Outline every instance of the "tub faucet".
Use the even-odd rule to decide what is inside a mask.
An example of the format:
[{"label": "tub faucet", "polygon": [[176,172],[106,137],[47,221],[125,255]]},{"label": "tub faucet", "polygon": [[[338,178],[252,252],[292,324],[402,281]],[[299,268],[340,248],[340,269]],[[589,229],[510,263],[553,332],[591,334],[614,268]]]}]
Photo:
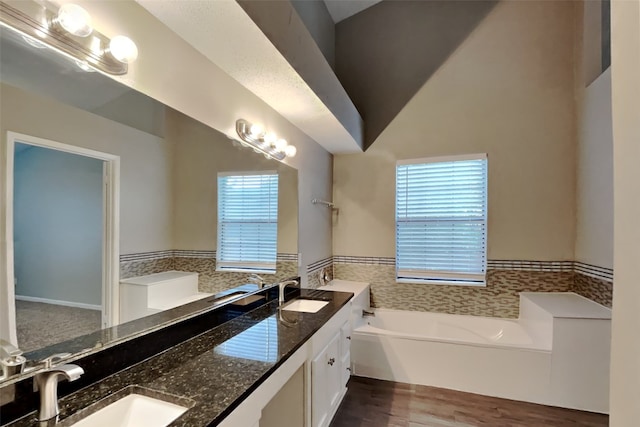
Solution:
[{"label": "tub faucet", "polygon": [[280,306],[284,301],[284,291],[287,286],[291,285],[295,286],[299,285],[297,280],[288,280],[286,281],[280,282],[278,283],[279,291],[279,302]]},{"label": "tub faucet", "polygon": [[373,310],[369,310],[363,309],[362,312],[362,316],[365,317],[375,317],[375,312]]},{"label": "tub faucet", "polygon": [[267,284],[264,278],[256,273],[252,273],[249,277],[248,280],[250,283],[254,283],[258,285],[260,289],[264,288]]},{"label": "tub faucet", "polygon": [[84,370],[79,366],[72,364],[66,364],[51,368],[36,375],[34,379],[40,394],[40,405],[37,417],[38,421],[42,422],[46,422],[57,417],[59,413],[58,397],[57,390],[58,382],[65,379],[69,381],[74,381],[84,374]]}]

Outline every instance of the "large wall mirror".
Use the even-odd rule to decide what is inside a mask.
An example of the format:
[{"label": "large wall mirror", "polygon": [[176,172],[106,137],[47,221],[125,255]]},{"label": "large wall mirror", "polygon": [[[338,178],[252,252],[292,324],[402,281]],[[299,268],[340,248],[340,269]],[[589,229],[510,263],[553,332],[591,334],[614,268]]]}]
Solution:
[{"label": "large wall mirror", "polygon": [[[2,339],[30,355],[47,356],[46,348],[65,351],[61,343],[144,315],[123,315],[123,305],[138,297],[130,295],[123,301],[122,280],[141,287],[149,275],[176,271],[196,274],[195,288],[167,303],[169,308],[248,283],[251,271],[260,274],[269,284],[298,274],[298,195],[296,170],[244,147],[219,132],[156,101],[2,27],[0,34],[0,127],[4,164],[2,171],[3,199],[1,219],[11,227],[3,244],[6,270],[2,275],[0,306]],[[187,274],[180,286],[193,286],[193,276]],[[228,259],[219,262],[223,251]]]}]

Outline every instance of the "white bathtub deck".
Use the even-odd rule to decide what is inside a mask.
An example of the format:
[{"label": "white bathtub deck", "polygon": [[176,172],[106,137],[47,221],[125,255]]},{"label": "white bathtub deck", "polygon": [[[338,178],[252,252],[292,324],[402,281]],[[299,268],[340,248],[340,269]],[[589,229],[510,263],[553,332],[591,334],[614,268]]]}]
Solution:
[{"label": "white bathtub deck", "polygon": [[601,413],[608,413],[608,389],[610,334],[610,319],[605,308],[572,293],[549,294],[526,293],[521,296],[521,318],[517,320],[376,309],[376,317],[354,330],[352,345],[353,374],[361,376],[406,383],[439,387],[503,398]]}]

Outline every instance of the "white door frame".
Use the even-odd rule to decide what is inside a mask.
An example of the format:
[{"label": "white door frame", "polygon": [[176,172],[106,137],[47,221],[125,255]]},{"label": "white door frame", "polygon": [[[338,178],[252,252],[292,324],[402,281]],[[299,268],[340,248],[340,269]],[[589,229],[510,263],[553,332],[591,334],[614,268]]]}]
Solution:
[{"label": "white door frame", "polygon": [[[15,334],[15,303],[11,306],[15,298],[14,275],[13,201],[14,175],[14,154],[16,142],[55,150],[97,159],[104,161],[103,218],[103,259],[102,296],[103,302],[102,327],[117,325],[119,321],[119,204],[120,178],[120,157],[115,155],[19,133],[7,131],[4,171],[5,191],[5,199],[2,204],[5,214],[4,230],[5,244],[0,247],[0,254],[6,262],[6,273],[0,278],[4,283],[8,292],[10,330]],[[12,335],[8,338],[16,345],[17,337]]]}]

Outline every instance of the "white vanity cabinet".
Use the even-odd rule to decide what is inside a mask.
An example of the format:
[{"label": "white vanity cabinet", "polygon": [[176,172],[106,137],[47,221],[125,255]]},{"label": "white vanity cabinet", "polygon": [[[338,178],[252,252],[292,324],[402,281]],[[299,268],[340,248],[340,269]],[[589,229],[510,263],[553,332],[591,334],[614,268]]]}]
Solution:
[{"label": "white vanity cabinet", "polygon": [[[284,426],[317,427],[328,427],[333,419],[347,391],[347,383],[351,374],[350,346],[352,327],[362,319],[362,309],[369,307],[369,284],[359,282],[335,281],[321,290],[351,292],[356,295],[335,314],[261,385],[221,422],[220,427],[280,427]],[[300,418],[305,419],[302,423],[292,420]],[[300,397],[303,402],[296,402],[296,397]]]},{"label": "white vanity cabinet", "polygon": [[312,403],[311,409],[312,415],[312,427],[322,427],[327,426],[333,417],[335,407],[339,404],[343,388],[342,383],[342,375],[340,363],[340,333],[337,333],[331,340],[327,346],[312,360],[311,365]]},{"label": "white vanity cabinet", "polygon": [[313,427],[324,427],[329,425],[343,398],[346,393],[346,387],[350,374],[350,339],[351,327],[350,322],[346,321],[331,339],[324,349],[314,357],[311,363],[311,391],[312,401],[311,410]]}]

